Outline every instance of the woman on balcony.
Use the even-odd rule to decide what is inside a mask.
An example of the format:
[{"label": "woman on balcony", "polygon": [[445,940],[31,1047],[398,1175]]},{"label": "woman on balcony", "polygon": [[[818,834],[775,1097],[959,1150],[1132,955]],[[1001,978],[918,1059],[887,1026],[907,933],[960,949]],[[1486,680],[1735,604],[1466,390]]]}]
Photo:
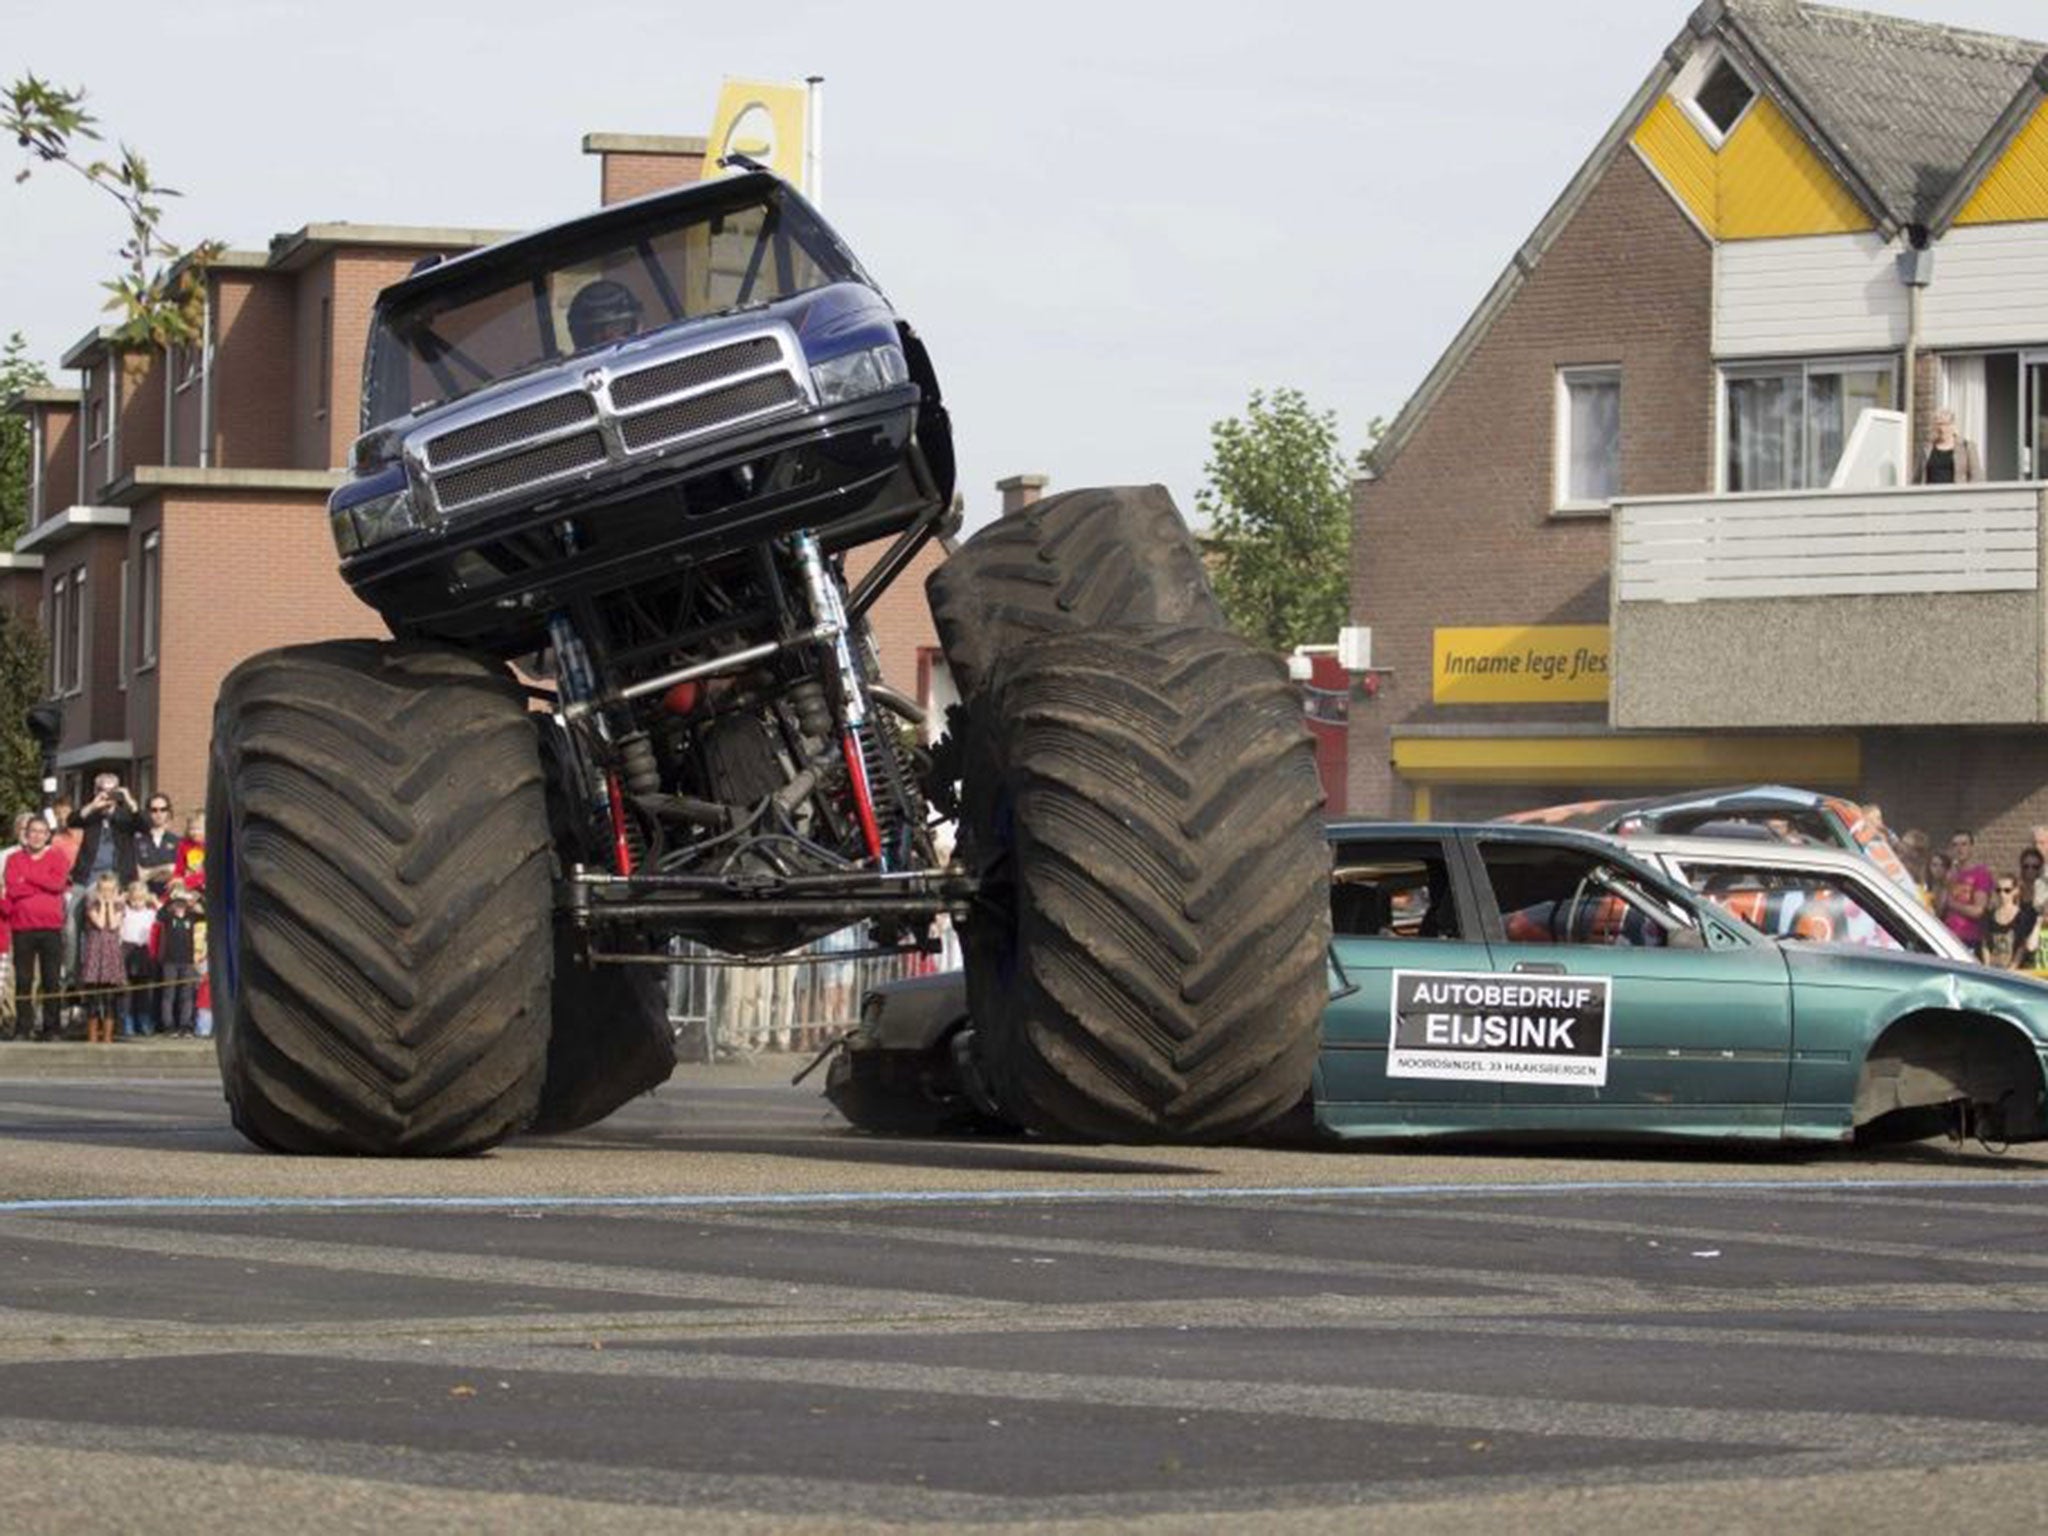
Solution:
[{"label": "woman on balcony", "polygon": [[1951,484],[1982,481],[1984,477],[1982,461],[1975,444],[1959,435],[1954,411],[1944,409],[1934,412],[1929,443],[1920,461],[1917,482],[1924,484]]}]

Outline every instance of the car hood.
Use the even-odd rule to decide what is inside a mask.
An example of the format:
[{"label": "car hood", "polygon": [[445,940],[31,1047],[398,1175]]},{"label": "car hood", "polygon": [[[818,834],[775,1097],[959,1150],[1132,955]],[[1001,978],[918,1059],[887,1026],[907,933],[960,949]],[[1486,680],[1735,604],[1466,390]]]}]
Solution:
[{"label": "car hood", "polygon": [[1877,950],[1853,944],[1818,944],[1795,940],[1778,940],[1777,945],[1784,957],[1795,988],[1803,984],[1886,992],[1898,996],[1897,1014],[1930,1007],[1989,1013],[2021,1021],[2038,1040],[2048,1045],[2048,981],[2028,975],[1911,953]]}]

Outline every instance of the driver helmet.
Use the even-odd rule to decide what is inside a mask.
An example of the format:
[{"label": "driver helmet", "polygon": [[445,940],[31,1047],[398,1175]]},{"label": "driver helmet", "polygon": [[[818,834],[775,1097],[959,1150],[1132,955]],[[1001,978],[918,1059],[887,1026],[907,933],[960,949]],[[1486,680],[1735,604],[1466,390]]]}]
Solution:
[{"label": "driver helmet", "polygon": [[630,337],[639,330],[641,306],[630,290],[620,283],[609,279],[599,279],[586,285],[575,295],[568,309],[567,322],[575,348],[581,350]]}]

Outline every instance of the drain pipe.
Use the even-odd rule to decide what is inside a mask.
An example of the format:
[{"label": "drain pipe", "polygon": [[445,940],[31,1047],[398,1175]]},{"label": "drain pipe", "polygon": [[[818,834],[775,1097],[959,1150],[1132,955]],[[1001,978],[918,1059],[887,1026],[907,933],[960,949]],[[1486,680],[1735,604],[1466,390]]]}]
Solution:
[{"label": "drain pipe", "polygon": [[1934,255],[1926,226],[1912,223],[1904,230],[1909,247],[1898,254],[1896,265],[1899,279],[1907,290],[1907,324],[1904,351],[1904,375],[1902,395],[1907,431],[1906,451],[1910,483],[1920,440],[1917,428],[1918,389],[1917,372],[1921,333],[1922,295],[1933,279]]}]

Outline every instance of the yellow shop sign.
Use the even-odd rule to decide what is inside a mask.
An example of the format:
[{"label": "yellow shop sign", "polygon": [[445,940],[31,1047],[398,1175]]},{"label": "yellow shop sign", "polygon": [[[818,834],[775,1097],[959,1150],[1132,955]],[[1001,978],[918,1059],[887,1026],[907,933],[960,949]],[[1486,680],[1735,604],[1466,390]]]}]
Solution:
[{"label": "yellow shop sign", "polygon": [[1442,704],[1605,702],[1609,696],[1610,634],[1607,625],[1558,625],[1435,629],[1433,653],[1433,701]]}]

